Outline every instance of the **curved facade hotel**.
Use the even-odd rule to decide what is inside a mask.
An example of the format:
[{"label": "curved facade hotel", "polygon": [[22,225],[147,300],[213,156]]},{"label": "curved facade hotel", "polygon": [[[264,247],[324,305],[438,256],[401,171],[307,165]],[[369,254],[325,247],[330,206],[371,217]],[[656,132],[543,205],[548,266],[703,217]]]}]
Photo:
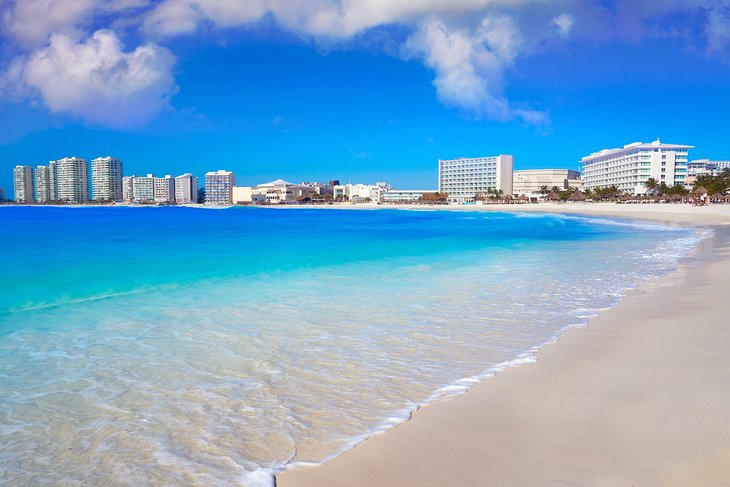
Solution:
[{"label": "curved facade hotel", "polygon": [[649,178],[655,178],[658,183],[664,183],[668,186],[683,185],[687,172],[687,163],[688,151],[694,146],[661,143],[658,138],[655,142],[647,143],[638,142],[626,145],[620,149],[605,149],[585,157],[581,159],[583,187],[587,189],[616,185],[620,190],[630,192],[634,194],[643,194],[648,191],[644,184]]},{"label": "curved facade hotel", "polygon": [[447,193],[449,202],[460,203],[474,202],[477,194],[485,193],[489,190],[502,190],[505,195],[511,195],[513,187],[513,155],[499,155],[474,158],[459,158],[451,160],[439,160],[438,183],[438,192]]}]

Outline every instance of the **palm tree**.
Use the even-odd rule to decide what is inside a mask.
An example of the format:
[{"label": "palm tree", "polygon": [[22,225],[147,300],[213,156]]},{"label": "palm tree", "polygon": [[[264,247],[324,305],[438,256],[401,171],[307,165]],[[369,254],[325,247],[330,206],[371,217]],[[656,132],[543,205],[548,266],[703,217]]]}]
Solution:
[{"label": "palm tree", "polygon": [[655,178],[651,177],[645,181],[644,186],[650,193],[654,194],[659,186],[659,184]]},{"label": "palm tree", "polygon": [[550,193],[550,187],[549,189],[548,185],[541,185],[539,188],[538,192],[543,195]]}]

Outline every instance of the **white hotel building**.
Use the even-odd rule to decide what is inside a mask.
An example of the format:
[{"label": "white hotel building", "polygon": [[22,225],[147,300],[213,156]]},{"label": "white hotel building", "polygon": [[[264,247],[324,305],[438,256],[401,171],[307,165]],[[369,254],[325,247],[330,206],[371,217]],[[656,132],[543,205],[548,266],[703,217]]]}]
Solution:
[{"label": "white hotel building", "polygon": [[621,190],[636,194],[644,194],[648,189],[643,185],[649,178],[653,178],[659,183],[664,183],[670,187],[677,184],[682,185],[687,174],[687,161],[688,151],[694,146],[661,143],[659,139],[651,143],[638,142],[626,145],[622,148],[610,149],[605,149],[585,157],[581,159],[582,169],[582,184],[585,189],[591,189],[615,185]]},{"label": "white hotel building", "polygon": [[463,203],[474,202],[477,194],[483,194],[490,190],[502,190],[504,195],[511,195],[513,187],[513,155],[500,155],[494,156],[471,158],[459,158],[451,160],[439,160],[438,181],[438,192],[448,194],[448,202]]}]

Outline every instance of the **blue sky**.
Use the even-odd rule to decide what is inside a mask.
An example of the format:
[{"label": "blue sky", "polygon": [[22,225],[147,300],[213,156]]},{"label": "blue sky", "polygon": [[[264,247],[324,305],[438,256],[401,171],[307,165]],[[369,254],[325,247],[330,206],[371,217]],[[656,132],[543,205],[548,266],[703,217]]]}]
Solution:
[{"label": "blue sky", "polygon": [[254,184],[281,177],[292,181],[337,179],[355,182],[387,181],[401,188],[435,188],[437,158],[514,153],[516,169],[548,167],[576,168],[581,156],[602,148],[655,139],[697,146],[690,158],[730,159],[730,5],[720,1],[630,2],[439,0],[374,2],[319,0],[310,2],[263,0],[244,3],[228,0],[29,0],[7,3],[1,16],[0,79],[0,187],[11,193],[13,167],[17,164],[39,165],[60,157],[113,155],[124,160],[126,174],[193,172],[201,177],[206,171],[224,168],[235,171],[239,184]]}]

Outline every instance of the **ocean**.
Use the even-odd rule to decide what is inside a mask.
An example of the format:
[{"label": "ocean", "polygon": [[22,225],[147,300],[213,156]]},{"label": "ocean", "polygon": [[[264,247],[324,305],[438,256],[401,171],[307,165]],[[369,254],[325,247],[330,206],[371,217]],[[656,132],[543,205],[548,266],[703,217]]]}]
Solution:
[{"label": "ocean", "polygon": [[417,407],[461,392],[508,366],[531,362],[536,351],[568,327],[582,325],[599,310],[616,305],[623,294],[644,280],[669,273],[702,237],[695,230],[617,219],[558,215],[449,211],[230,208],[221,210],[188,208],[0,207],[0,475],[3,485],[135,485],[272,486],[273,475],[285,468],[327,460],[372,435],[408,419]]}]

